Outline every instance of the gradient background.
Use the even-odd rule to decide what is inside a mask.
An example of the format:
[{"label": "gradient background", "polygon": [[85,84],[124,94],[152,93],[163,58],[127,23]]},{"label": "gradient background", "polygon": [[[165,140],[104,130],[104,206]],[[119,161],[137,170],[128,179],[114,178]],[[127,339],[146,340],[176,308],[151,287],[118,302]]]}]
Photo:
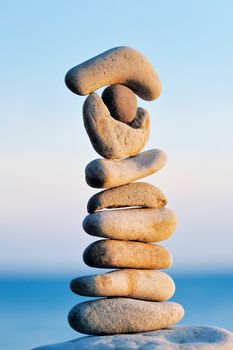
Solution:
[{"label": "gradient background", "polygon": [[2,273],[59,273],[77,269],[82,266],[81,254],[85,246],[94,239],[84,234],[81,228],[81,222],[86,213],[86,202],[94,190],[87,187],[84,177],[84,169],[87,163],[98,156],[92,148],[84,129],[82,119],[82,104],[85,98],[74,95],[66,88],[63,81],[66,71],[73,66],[111,47],[122,45],[128,45],[143,51],[156,68],[163,82],[163,92],[160,98],[154,102],[144,102],[138,99],[139,105],[144,106],[150,111],[152,119],[152,133],[147,148],[156,147],[166,151],[169,160],[166,167],[147,180],[163,189],[168,198],[170,207],[174,209],[179,218],[179,225],[175,235],[165,244],[172,249],[177,269],[231,269],[233,264],[232,206],[233,188],[232,184],[233,168],[232,161],[233,129],[232,106],[233,70],[232,66],[233,56],[232,36],[233,32],[233,1],[211,1],[120,1],[116,3],[109,1],[90,1],[88,6],[82,1],[7,1],[2,4],[0,23],[1,29],[1,109],[0,131],[1,153],[1,240],[0,265]]},{"label": "gradient background", "polygon": [[88,162],[99,157],[92,148],[83,126],[82,117],[82,105],[85,99],[71,93],[64,84],[64,77],[67,70],[75,65],[112,47],[122,45],[132,46],[143,52],[155,66],[163,84],[163,92],[160,98],[154,102],[144,102],[138,98],[138,104],[150,110],[152,122],[151,138],[146,148],[161,148],[168,154],[167,167],[145,180],[161,188],[168,198],[168,206],[176,212],[179,219],[177,231],[165,244],[174,254],[174,271],[178,273],[231,273],[233,265],[232,205],[233,191],[232,181],[233,173],[232,155],[233,139],[232,135],[233,47],[233,2],[229,0],[217,1],[148,1],[88,1],[10,1],[1,1],[0,24],[1,47],[0,126],[1,159],[0,174],[0,230],[1,234],[0,255],[0,274],[6,276],[48,276],[75,275],[81,270],[87,270],[82,260],[82,250],[95,239],[82,232],[81,224],[86,212],[86,203],[90,196],[98,190],[88,188],[84,178],[84,168]]}]

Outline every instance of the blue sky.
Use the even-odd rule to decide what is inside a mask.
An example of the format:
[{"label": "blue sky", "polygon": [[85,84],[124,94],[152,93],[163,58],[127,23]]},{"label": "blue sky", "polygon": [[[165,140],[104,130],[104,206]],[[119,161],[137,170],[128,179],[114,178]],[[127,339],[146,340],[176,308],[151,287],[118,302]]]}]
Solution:
[{"label": "blue sky", "polygon": [[131,46],[143,52],[152,62],[159,74],[163,85],[163,92],[160,98],[154,102],[146,102],[138,99],[138,104],[150,110],[152,122],[151,138],[146,148],[162,148],[168,154],[168,163],[164,169],[145,180],[158,186],[168,196],[168,206],[177,213],[179,224],[175,235],[163,244],[170,249],[174,256],[174,269],[195,271],[232,269],[233,263],[232,207],[233,189],[232,182],[233,172],[232,155],[233,141],[232,134],[233,48],[232,44],[233,28],[233,1],[226,1],[115,1],[72,1],[10,1],[1,3],[0,26],[1,45],[0,128],[1,157],[0,206],[0,273],[64,273],[83,269],[82,250],[95,239],[82,232],[81,223],[86,213],[86,203],[95,190],[87,187],[84,178],[84,169],[87,163],[98,156],[92,148],[84,129],[81,111],[85,98],[74,95],[65,87],[64,78],[66,71],[73,66],[112,47],[123,45]]}]

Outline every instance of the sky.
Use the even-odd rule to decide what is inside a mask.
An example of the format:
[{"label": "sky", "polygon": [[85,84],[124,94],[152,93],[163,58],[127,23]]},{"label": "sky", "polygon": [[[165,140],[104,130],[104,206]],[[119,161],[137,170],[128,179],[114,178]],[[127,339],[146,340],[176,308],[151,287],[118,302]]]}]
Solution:
[{"label": "sky", "polygon": [[233,44],[233,4],[232,0],[180,1],[145,0],[141,1],[80,1],[10,0],[1,2],[0,25],[1,58],[0,113],[0,274],[56,274],[71,273],[86,269],[82,259],[82,252],[95,238],[87,235],[82,228],[82,221],[86,214],[86,204],[90,196],[99,190],[89,188],[85,182],[84,173],[85,166],[99,155],[93,150],[84,128],[82,118],[82,105],[85,99],[70,92],[64,84],[64,77],[68,69],[110,48],[123,45],[134,47],[145,54],[157,70],[163,85],[162,95],[155,102],[146,102],[138,98],[138,104],[151,113],[151,137],[145,149],[161,148],[168,154],[168,163],[162,170],[144,180],[158,186],[168,198],[168,207],[174,210],[179,220],[177,230],[169,240],[161,243],[174,255],[174,270],[198,273],[205,271],[232,271],[233,261],[232,203],[233,193],[232,179],[233,175],[232,148],[233,111]]}]

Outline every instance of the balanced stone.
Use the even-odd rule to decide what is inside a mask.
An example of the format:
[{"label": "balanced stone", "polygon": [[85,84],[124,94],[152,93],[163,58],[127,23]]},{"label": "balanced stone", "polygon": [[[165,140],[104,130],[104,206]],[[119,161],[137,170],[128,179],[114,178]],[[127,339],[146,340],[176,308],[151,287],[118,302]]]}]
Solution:
[{"label": "balanced stone", "polygon": [[153,244],[136,242],[113,240],[99,240],[89,245],[84,251],[83,256],[84,262],[88,265],[92,267],[109,268],[124,268],[147,269],[164,269],[170,267],[172,264],[172,256],[168,250],[161,246]]},{"label": "balanced stone", "polygon": [[107,273],[81,277],[73,279],[70,285],[73,292],[80,295],[98,297],[126,297],[151,301],[164,301],[172,297],[175,291],[175,285],[171,277],[163,272],[156,270],[121,269]]},{"label": "balanced stone", "polygon": [[102,299],[80,303],[72,308],[68,316],[68,320],[71,327],[77,331],[83,333],[95,335],[144,332],[168,327],[176,323],[182,319],[184,312],[182,306],[173,302],[159,302],[161,303],[125,298],[110,298],[106,299]]},{"label": "balanced stone", "polygon": [[136,115],[137,107],[137,102],[136,95],[130,89],[123,85],[117,84],[108,86],[102,93],[102,98],[110,113],[112,117],[124,123],[128,124],[133,121]]},{"label": "balanced stone", "polygon": [[108,109],[101,98],[95,93],[91,93],[84,102],[83,111],[84,126],[85,127],[93,147],[102,157],[110,159],[118,159],[136,155],[143,149],[149,137],[150,129],[150,117],[148,112],[142,108],[138,108],[136,116],[132,123],[128,125],[117,120],[112,117]]},{"label": "balanced stone", "polygon": [[132,90],[140,97],[146,100],[153,100],[159,97],[161,93],[161,83],[158,76],[153,67],[145,56],[138,51],[132,48],[123,46],[114,48],[102,53],[75,67],[68,71],[65,78],[66,85],[71,91],[79,95],[86,95],[104,86],[112,84],[122,84],[127,86]]},{"label": "balanced stone", "polygon": [[44,346],[34,349],[35,350],[117,350],[121,349],[128,350],[185,350],[233,350],[233,333],[224,329],[214,327],[194,326],[185,326],[177,325],[165,329],[135,334],[123,334],[115,335],[83,337],[66,342]]},{"label": "balanced stone", "polygon": [[117,161],[105,159],[98,159],[94,160],[88,164],[85,170],[87,183],[92,187],[99,188],[105,188],[114,187],[129,183],[147,176],[152,174],[161,169],[166,163],[166,154],[162,150],[154,149],[142,153],[136,156],[124,159]]},{"label": "balanced stone", "polygon": [[167,200],[164,194],[156,187],[150,184],[142,182],[136,182],[127,184],[117,187],[105,190],[95,194],[89,200],[87,206],[87,211],[90,213],[103,209],[119,208],[126,207],[131,207],[156,208],[162,208],[167,204]]},{"label": "balanced stone", "polygon": [[130,209],[126,210],[122,209],[118,210],[102,211],[87,215],[83,222],[83,228],[88,234],[99,237],[114,239],[135,241],[148,242],[157,242],[165,240],[175,231],[177,221],[175,214],[168,208],[147,209],[141,208],[143,209]]}]

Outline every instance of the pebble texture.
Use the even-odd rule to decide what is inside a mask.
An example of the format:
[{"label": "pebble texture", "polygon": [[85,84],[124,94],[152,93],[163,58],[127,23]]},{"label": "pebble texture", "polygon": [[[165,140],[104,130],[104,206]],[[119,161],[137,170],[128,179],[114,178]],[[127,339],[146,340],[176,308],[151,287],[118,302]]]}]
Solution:
[{"label": "pebble texture", "polygon": [[73,92],[79,95],[86,95],[104,86],[114,84],[122,84],[127,86],[132,90],[140,97],[146,100],[153,100],[159,97],[161,93],[161,83],[158,76],[153,67],[145,56],[135,49],[128,47],[116,47],[105,52],[69,70],[65,78],[65,82],[68,88]]},{"label": "pebble texture", "polygon": [[164,194],[156,187],[150,184],[141,182],[135,182],[99,192],[92,196],[89,200],[87,206],[87,211],[90,213],[103,209],[107,209],[127,207],[131,207],[156,208],[162,208],[167,204],[167,200]]},{"label": "pebble texture", "polygon": [[145,209],[130,209],[126,210],[124,209],[107,211],[107,210],[91,214],[86,217],[83,222],[83,227],[86,232],[91,235],[106,238],[123,240],[147,242],[159,242],[168,239],[175,230],[177,221],[174,213],[169,208],[153,209]]},{"label": "pebble texture", "polygon": [[84,125],[93,147],[102,157],[110,159],[118,159],[133,156],[139,153],[145,145],[149,137],[150,129],[150,117],[148,112],[142,108],[138,108],[136,116],[133,122],[129,125],[128,125],[117,120],[112,117],[108,109],[100,97],[95,93],[91,93],[84,102],[83,113]]},{"label": "pebble texture", "polygon": [[175,291],[175,285],[172,279],[166,273],[156,270],[144,270],[122,269],[107,273],[88,276],[79,277],[72,280],[70,285],[73,292],[80,295],[99,297],[125,297],[150,301],[165,301],[172,297]]},{"label": "pebble texture", "polygon": [[128,124],[133,121],[136,115],[137,109],[137,99],[135,94],[130,89],[123,85],[118,84],[114,84],[109,86],[103,91],[102,96],[103,101],[109,110],[112,117],[124,123]]},{"label": "pebble texture", "polygon": [[106,159],[98,159],[94,160],[88,164],[85,170],[86,180],[87,184],[95,188],[108,188],[115,187],[132,182],[139,179],[143,178],[154,173],[162,168],[166,163],[167,158],[165,153],[162,150],[154,149],[152,150],[146,151],[136,156],[121,160],[117,161],[110,160]]},{"label": "pebble texture", "polygon": [[35,350],[117,350],[121,349],[128,350],[233,350],[233,333],[226,330],[212,327],[190,326],[174,326],[167,329],[135,334],[131,334],[107,336],[87,336],[63,343],[45,346],[34,349]]},{"label": "pebble texture", "polygon": [[126,241],[112,240],[100,240],[93,243],[86,248],[83,254],[83,258],[85,263],[91,267],[110,268],[124,268],[147,269],[161,269],[170,267],[172,264],[172,257],[169,251],[163,247],[159,245],[144,243]]},{"label": "pebble texture", "polygon": [[95,335],[127,333],[133,333],[154,330],[168,327],[176,323],[182,319],[184,312],[182,306],[173,302],[159,302],[161,303],[124,298],[107,298],[81,303],[72,308],[68,316],[69,323],[72,328],[81,333]]}]

